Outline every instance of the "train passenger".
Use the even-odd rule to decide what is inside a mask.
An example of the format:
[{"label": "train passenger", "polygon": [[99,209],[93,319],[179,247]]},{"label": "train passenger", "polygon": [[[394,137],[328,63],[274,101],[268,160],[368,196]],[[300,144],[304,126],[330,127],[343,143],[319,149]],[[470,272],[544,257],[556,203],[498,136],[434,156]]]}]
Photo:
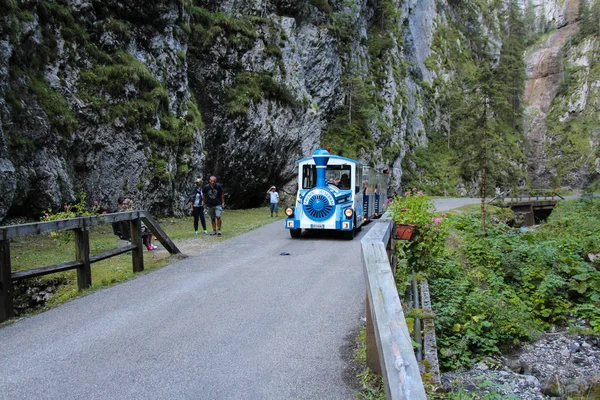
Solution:
[{"label": "train passenger", "polygon": [[222,185],[218,184],[216,176],[211,176],[209,179],[209,183],[204,186],[202,190],[203,194],[203,202],[211,219],[211,223],[213,230],[209,235],[216,235],[221,236],[221,217],[225,202],[224,199],[224,191]]},{"label": "train passenger", "polygon": [[341,189],[346,190],[350,189],[350,181],[349,176],[347,173],[343,173],[345,174],[342,174],[340,179],[338,183],[338,187]]}]

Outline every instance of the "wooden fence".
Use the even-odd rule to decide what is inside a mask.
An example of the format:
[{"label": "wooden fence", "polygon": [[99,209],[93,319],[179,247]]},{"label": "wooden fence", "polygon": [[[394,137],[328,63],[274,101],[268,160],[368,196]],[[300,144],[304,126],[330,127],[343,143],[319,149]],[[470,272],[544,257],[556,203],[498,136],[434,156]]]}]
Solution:
[{"label": "wooden fence", "polygon": [[[179,250],[150,214],[144,210],[110,214],[106,214],[96,217],[83,217],[53,221],[7,226],[0,228],[0,323],[14,316],[13,301],[13,282],[29,278],[75,269],[77,270],[77,279],[79,291],[91,287],[91,264],[121,254],[131,252],[134,272],[141,272],[144,268],[141,222],[143,221],[169,253],[186,258]],[[66,231],[73,230],[75,241],[75,260],[55,265],[40,267],[22,271],[12,272],[10,254],[10,239],[15,238],[52,232]],[[107,223],[121,222],[129,220],[131,235],[131,241],[129,245],[113,249],[94,255],[90,255],[89,230],[91,226]]]},{"label": "wooden fence", "polygon": [[[361,241],[362,255],[367,287],[367,364],[374,372],[382,375],[385,386],[387,399],[418,400],[427,399],[418,363],[413,347],[413,341],[410,335],[399,296],[394,275],[397,259],[393,252],[393,235],[394,223],[386,215],[374,221],[374,225]],[[431,373],[434,383],[438,383],[439,377],[435,333],[432,317],[425,319],[424,339],[422,344],[426,358],[433,367]],[[421,283],[421,299],[423,307],[431,314],[427,281]]]}]

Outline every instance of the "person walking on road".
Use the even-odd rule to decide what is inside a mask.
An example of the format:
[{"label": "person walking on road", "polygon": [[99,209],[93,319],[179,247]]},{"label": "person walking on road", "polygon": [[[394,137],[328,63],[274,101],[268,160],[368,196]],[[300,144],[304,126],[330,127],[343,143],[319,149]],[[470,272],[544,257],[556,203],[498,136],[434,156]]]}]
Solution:
[{"label": "person walking on road", "polygon": [[191,213],[194,218],[194,235],[198,235],[198,223],[200,219],[204,234],[207,235],[206,224],[204,213],[204,204],[202,188],[202,182],[200,178],[195,181],[195,188],[193,189],[189,199],[191,209]]},{"label": "person walking on road", "polygon": [[209,183],[202,188],[203,198],[204,205],[207,209],[210,217],[213,230],[210,234],[221,236],[221,217],[224,205],[224,191],[222,185],[218,184],[216,176],[211,176],[209,179]]},{"label": "person walking on road", "polygon": [[273,217],[273,212],[275,212],[277,218],[278,216],[278,207],[279,195],[277,191],[275,186],[271,186],[271,188],[267,191],[267,195],[271,196],[270,197],[270,217]]}]

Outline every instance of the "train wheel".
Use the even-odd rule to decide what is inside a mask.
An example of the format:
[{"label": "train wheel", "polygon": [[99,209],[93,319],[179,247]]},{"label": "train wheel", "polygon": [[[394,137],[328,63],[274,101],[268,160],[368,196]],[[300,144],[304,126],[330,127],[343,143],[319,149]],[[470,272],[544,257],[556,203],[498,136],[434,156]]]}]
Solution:
[{"label": "train wheel", "polygon": [[343,231],[343,236],[345,240],[352,240],[354,236],[354,230],[349,230],[351,231]]},{"label": "train wheel", "polygon": [[301,229],[290,229],[290,234],[292,238],[300,238],[301,236]]},{"label": "train wheel", "polygon": [[[361,225],[356,228],[355,228],[355,232],[357,233],[361,231],[362,227],[362,225]],[[355,214],[354,221],[354,226],[356,227],[357,225],[356,215]]]}]

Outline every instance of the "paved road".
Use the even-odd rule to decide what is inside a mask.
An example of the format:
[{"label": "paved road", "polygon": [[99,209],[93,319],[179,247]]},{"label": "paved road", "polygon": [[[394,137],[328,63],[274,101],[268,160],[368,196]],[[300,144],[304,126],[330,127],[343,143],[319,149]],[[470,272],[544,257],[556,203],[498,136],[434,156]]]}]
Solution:
[{"label": "paved road", "polygon": [[474,198],[444,198],[442,199],[435,199],[434,202],[437,211],[441,212],[450,210],[456,208],[471,204],[480,204],[482,199]]},{"label": "paved road", "polygon": [[350,334],[359,327],[365,312],[365,287],[359,243],[368,228],[352,241],[344,241],[338,236],[305,237],[292,241],[281,220],[254,231],[229,240],[197,257],[184,260],[136,279],[89,295],[0,329],[0,399],[167,399],[352,399],[355,394],[343,379],[349,368],[342,354]]}]

